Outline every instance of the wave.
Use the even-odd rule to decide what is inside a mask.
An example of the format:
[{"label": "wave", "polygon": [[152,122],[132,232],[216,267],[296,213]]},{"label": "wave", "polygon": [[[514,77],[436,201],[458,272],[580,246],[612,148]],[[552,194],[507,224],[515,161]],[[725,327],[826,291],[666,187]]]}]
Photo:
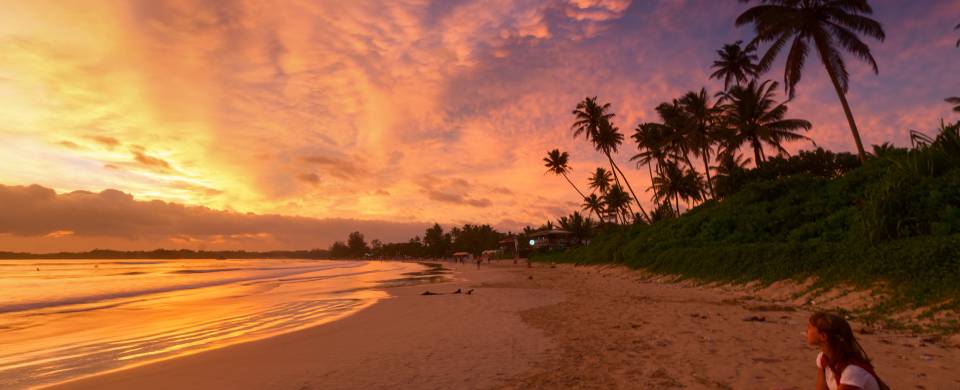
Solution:
[{"label": "wave", "polygon": [[[136,297],[146,295],[164,293],[176,291],[196,289],[245,282],[262,281],[272,279],[279,279],[299,274],[342,268],[355,268],[361,264],[339,264],[335,266],[326,265],[322,266],[306,267],[283,268],[280,272],[265,273],[224,279],[204,281],[192,283],[154,287],[116,292],[70,297],[40,301],[8,304],[0,304],[0,314],[19,312],[33,310],[54,308],[66,306],[90,304],[112,300]],[[328,275],[327,278],[339,277],[351,275],[347,274]]]},{"label": "wave", "polygon": [[231,268],[227,269],[210,269],[188,270],[180,270],[167,272],[170,274],[193,274],[206,273],[229,272],[234,271],[247,270],[243,268]]}]

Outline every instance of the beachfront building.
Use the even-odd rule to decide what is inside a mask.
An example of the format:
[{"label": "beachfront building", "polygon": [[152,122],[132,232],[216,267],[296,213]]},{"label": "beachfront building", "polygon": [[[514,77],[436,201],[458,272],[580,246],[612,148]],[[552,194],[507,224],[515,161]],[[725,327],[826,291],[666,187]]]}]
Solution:
[{"label": "beachfront building", "polygon": [[511,235],[507,237],[500,240],[499,243],[500,251],[503,256],[507,258],[515,258],[520,257],[518,252],[519,246],[516,235]]},{"label": "beachfront building", "polygon": [[495,259],[498,259],[503,258],[503,254],[502,250],[498,249],[493,249],[489,250],[486,250],[482,251],[481,255],[481,259],[488,261]]},{"label": "beachfront building", "polygon": [[468,262],[473,261],[473,256],[471,253],[467,252],[457,252],[453,253],[454,262]]},{"label": "beachfront building", "polygon": [[531,233],[529,236],[530,241],[529,244],[535,250],[563,250],[572,245],[576,244],[573,233],[565,230],[554,229],[550,230],[543,230]]}]

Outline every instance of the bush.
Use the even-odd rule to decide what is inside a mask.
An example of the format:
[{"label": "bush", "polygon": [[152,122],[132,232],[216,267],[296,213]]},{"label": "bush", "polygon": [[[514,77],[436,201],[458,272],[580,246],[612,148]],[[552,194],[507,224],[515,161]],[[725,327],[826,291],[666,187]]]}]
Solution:
[{"label": "bush", "polygon": [[619,263],[652,271],[708,280],[742,281],[751,280],[772,281],[813,276],[825,283],[845,282],[865,286],[882,283],[890,287],[892,301],[904,304],[921,305],[960,301],[960,157],[960,148],[944,140],[941,147],[934,143],[908,151],[889,147],[862,166],[850,155],[824,151],[804,152],[788,159],[775,158],[759,169],[732,173],[722,180],[728,180],[724,200],[707,202],[679,217],[659,219],[655,224],[608,230],[594,238],[590,245],[548,256],[551,260],[587,263]]}]

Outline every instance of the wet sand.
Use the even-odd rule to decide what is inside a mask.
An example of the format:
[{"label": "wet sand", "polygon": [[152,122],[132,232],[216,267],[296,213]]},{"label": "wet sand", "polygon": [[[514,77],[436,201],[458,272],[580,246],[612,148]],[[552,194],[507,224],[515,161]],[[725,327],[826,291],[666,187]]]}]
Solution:
[{"label": "wet sand", "polygon": [[[608,267],[539,266],[529,269],[505,263],[476,270],[474,265],[456,266],[455,280],[439,284],[392,288],[388,291],[395,296],[343,320],[286,335],[192,355],[64,384],[57,389],[319,389],[454,388],[467,389],[585,388],[812,389],[816,351],[804,345],[803,339],[808,309],[735,289],[699,287],[653,281],[637,272]],[[907,334],[879,331],[858,335],[885,380],[896,389],[960,389],[960,351],[955,338],[933,340]],[[473,295],[421,296],[422,291],[449,292],[459,288],[474,289]]]}]

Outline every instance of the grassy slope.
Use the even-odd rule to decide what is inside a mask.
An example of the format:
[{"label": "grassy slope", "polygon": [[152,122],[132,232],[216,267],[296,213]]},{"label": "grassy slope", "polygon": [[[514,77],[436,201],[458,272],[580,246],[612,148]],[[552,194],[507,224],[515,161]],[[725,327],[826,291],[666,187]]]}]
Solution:
[{"label": "grassy slope", "polygon": [[817,277],[819,287],[842,282],[865,287],[880,283],[886,286],[891,298],[880,307],[889,309],[933,305],[956,308],[960,305],[960,206],[960,169],[935,177],[921,177],[893,167],[894,161],[877,159],[836,179],[798,175],[754,182],[720,202],[710,201],[677,218],[652,225],[613,229],[597,236],[589,246],[537,257],[542,260],[588,263],[619,263],[652,271],[708,280],[731,281],[761,280],[767,282],[795,278]]}]

